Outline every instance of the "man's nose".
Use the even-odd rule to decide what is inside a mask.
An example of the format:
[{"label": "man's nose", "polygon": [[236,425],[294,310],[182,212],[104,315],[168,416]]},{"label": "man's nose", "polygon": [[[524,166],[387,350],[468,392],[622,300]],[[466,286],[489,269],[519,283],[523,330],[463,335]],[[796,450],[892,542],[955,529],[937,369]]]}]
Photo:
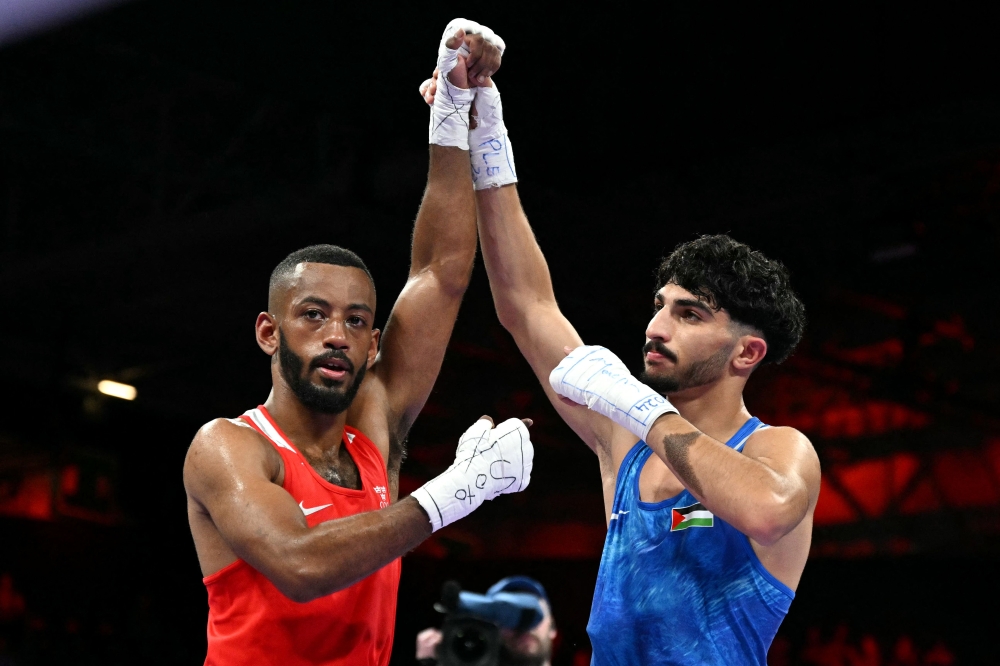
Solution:
[{"label": "man's nose", "polygon": [[668,314],[667,308],[663,308],[655,313],[649,322],[645,332],[646,338],[650,340],[657,339],[665,342],[670,340],[672,336],[672,321]]},{"label": "man's nose", "polygon": [[333,349],[345,349],[349,347],[344,323],[336,320],[331,319],[324,329],[324,346]]}]

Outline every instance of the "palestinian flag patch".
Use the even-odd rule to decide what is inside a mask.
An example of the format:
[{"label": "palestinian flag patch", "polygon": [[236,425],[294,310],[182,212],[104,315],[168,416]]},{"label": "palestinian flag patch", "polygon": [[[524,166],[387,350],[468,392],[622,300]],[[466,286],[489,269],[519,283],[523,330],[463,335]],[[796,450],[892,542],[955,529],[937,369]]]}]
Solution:
[{"label": "palestinian flag patch", "polygon": [[712,527],[714,523],[714,515],[709,511],[699,502],[690,506],[672,509],[672,517],[671,532],[683,530],[692,527]]}]

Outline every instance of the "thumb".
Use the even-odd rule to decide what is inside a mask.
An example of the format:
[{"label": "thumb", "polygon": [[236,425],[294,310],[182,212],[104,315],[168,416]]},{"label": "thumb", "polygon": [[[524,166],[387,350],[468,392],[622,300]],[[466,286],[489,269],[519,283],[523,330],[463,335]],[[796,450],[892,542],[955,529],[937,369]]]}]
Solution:
[{"label": "thumb", "polygon": [[459,28],[445,43],[446,48],[454,50],[464,43],[464,41],[466,34],[464,29]]}]

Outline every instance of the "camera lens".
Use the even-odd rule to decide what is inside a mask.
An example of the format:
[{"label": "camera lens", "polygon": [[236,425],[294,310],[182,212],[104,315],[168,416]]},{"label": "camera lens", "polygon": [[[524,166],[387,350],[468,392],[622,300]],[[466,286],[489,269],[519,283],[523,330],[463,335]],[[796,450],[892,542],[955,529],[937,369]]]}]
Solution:
[{"label": "camera lens", "polygon": [[475,628],[469,627],[459,629],[454,635],[453,642],[453,653],[463,661],[474,663],[479,659],[483,657],[489,648],[489,643],[480,631]]}]

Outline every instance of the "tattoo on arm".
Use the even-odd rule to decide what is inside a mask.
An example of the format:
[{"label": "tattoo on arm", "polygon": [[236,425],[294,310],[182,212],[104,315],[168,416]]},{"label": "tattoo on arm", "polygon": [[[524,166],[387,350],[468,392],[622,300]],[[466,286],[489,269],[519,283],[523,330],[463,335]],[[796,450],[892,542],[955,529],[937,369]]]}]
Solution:
[{"label": "tattoo on arm", "polygon": [[688,458],[689,449],[701,434],[700,432],[690,432],[664,436],[663,442],[666,456],[674,470],[685,485],[699,495],[703,495],[700,485]]}]

